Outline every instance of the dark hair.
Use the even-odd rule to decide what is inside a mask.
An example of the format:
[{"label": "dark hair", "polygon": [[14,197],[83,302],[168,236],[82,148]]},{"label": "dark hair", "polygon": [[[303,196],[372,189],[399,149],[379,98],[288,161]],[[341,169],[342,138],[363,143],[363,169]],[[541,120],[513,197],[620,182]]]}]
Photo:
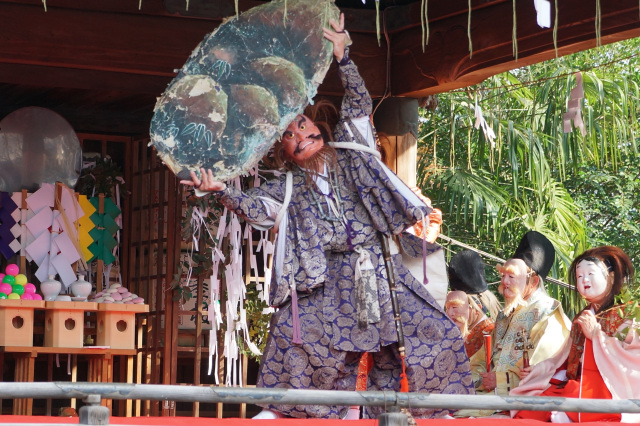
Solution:
[{"label": "dark hair", "polygon": [[617,247],[613,246],[601,246],[587,250],[579,256],[574,259],[569,270],[569,280],[571,284],[576,285],[576,279],[575,277],[577,265],[583,260],[597,262],[606,272],[613,273],[613,283],[612,288],[598,312],[611,308],[615,302],[615,296],[619,295],[625,286],[633,279],[634,273],[634,269],[630,259],[624,251]]},{"label": "dark hair", "polygon": [[326,99],[320,99],[312,105],[308,105],[304,110],[304,114],[312,120],[319,129],[326,143],[333,140],[333,129],[336,125],[338,121],[338,109],[332,102]]}]

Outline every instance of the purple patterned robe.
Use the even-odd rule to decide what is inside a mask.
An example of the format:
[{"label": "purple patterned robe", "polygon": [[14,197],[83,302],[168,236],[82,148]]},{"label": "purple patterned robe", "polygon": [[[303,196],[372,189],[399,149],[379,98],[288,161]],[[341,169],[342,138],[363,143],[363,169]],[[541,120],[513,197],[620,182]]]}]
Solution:
[{"label": "purple patterned robe", "polygon": [[[368,378],[368,390],[398,390],[401,365],[396,345],[397,337],[385,267],[378,233],[397,235],[413,224],[431,210],[425,205],[415,206],[398,191],[397,182],[392,182],[378,160],[370,154],[346,149],[337,149],[338,159],[335,176],[344,212],[342,222],[321,219],[328,207],[323,195],[313,197],[307,185],[304,170],[293,169],[293,193],[289,206],[284,259],[280,280],[272,284],[271,303],[279,308],[272,316],[271,329],[261,363],[258,386],[272,388],[354,390],[360,357],[363,352],[372,352],[374,364]],[[436,393],[474,394],[473,383],[463,341],[458,328],[445,314],[422,283],[418,282],[402,264],[400,255],[393,255],[405,342],[407,372],[410,391]],[[379,322],[362,326],[357,322],[354,285],[355,263],[359,256],[353,249],[357,246],[368,251],[375,269],[381,318]],[[250,222],[261,222],[269,216],[259,197],[267,197],[282,202],[285,189],[285,175],[243,193],[231,188],[216,195],[223,204]],[[353,61],[348,60],[338,68],[346,91],[341,114],[342,120],[371,114],[371,99]],[[293,417],[339,418],[348,407],[270,405],[266,407]],[[289,283],[295,280],[302,345],[292,344],[293,321]],[[447,410],[413,409],[414,417],[436,417],[448,414]],[[334,134],[337,141],[352,141],[341,120]],[[374,417],[384,411],[382,407],[367,407],[367,416]],[[353,127],[356,142],[362,143],[361,136]]]}]

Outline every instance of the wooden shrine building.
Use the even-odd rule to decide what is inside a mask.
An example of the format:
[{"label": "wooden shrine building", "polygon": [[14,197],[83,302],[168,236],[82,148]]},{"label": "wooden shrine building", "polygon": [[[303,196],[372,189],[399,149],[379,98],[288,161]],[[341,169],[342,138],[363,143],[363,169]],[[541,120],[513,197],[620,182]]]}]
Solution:
[{"label": "wooden shrine building", "polygon": [[[203,331],[202,310],[188,311],[178,303],[170,286],[177,271],[181,251],[180,222],[183,214],[182,189],[174,175],[161,162],[148,144],[150,123],[155,102],[198,43],[227,17],[235,14],[235,0],[0,0],[0,119],[21,107],[36,106],[51,109],[66,119],[77,132],[84,152],[97,152],[121,164],[128,192],[123,197],[123,224],[120,253],[120,264],[123,284],[144,297],[151,311],[140,314],[133,380],[138,383],[169,384],[213,384],[207,373],[207,332]],[[638,0],[550,0],[551,28],[538,27],[533,0],[430,0],[380,0],[378,14],[373,0],[334,0],[345,15],[345,25],[355,43],[351,55],[358,66],[373,98],[393,97],[415,102],[416,109],[431,95],[471,85],[502,72],[597,46],[596,27],[604,44],[640,36],[640,15]],[[144,402],[132,408],[134,415],[224,415],[220,407],[201,407],[198,403],[182,405],[168,401],[163,404]],[[415,139],[410,135],[391,132],[391,158],[406,165],[398,169],[403,180],[415,183]],[[319,96],[340,98],[343,93],[334,64],[319,89]],[[269,0],[238,0],[240,12]],[[517,33],[518,58],[514,58],[512,33]],[[201,306],[203,294],[199,290],[194,306]],[[428,24],[421,19],[427,6]],[[245,413],[237,410],[230,415],[241,416]],[[428,44],[423,43],[428,26]],[[186,317],[192,325],[183,326]],[[380,34],[375,29],[379,20]]]}]

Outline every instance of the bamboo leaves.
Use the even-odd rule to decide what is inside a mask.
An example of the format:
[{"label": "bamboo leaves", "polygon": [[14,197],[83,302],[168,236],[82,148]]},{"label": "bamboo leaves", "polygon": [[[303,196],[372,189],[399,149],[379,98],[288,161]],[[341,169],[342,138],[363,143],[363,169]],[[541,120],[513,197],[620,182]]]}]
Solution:
[{"label": "bamboo leaves", "polygon": [[[640,49],[640,38],[565,57],[491,77],[480,85],[442,95],[437,110],[423,112],[423,133],[419,139],[419,152],[429,154],[418,158],[418,170],[429,175],[419,180],[422,191],[430,196],[443,211],[447,235],[464,241],[473,238],[477,246],[499,255],[510,255],[513,244],[526,230],[535,229],[549,236],[558,250],[557,277],[561,279],[571,260],[589,246],[607,244],[619,245],[632,256],[640,257],[640,202],[636,194],[640,191],[640,160],[638,156],[638,115],[640,111],[639,76],[640,60],[637,54],[628,55]],[[575,73],[580,70],[583,77],[584,97],[582,101],[582,115],[587,133],[584,137],[579,132],[563,133],[563,116],[572,88],[576,87]],[[488,143],[485,133],[473,128],[475,100],[496,136],[495,144]],[[432,144],[434,140],[450,142]]]}]

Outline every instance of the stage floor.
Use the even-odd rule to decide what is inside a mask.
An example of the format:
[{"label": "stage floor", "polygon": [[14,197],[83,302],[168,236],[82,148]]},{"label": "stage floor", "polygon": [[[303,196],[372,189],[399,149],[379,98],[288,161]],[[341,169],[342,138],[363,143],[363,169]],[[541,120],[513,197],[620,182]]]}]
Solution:
[{"label": "stage floor", "polygon": [[[109,424],[138,426],[143,425],[166,426],[247,426],[247,422],[255,423],[256,426],[343,426],[351,424],[353,426],[377,426],[377,420],[359,420],[355,421],[314,419],[292,419],[258,420],[231,418],[220,419],[204,417],[110,417]],[[484,418],[480,419],[417,419],[418,426],[496,426],[497,421],[502,426],[541,426],[545,423],[535,420],[518,420],[494,418]],[[78,424],[78,418],[39,416],[24,416],[0,415],[0,424],[12,424],[24,426],[31,425],[38,426],[49,425],[62,426],[66,424],[73,425]],[[610,426],[612,423],[598,422],[582,423],[586,426]]]}]

